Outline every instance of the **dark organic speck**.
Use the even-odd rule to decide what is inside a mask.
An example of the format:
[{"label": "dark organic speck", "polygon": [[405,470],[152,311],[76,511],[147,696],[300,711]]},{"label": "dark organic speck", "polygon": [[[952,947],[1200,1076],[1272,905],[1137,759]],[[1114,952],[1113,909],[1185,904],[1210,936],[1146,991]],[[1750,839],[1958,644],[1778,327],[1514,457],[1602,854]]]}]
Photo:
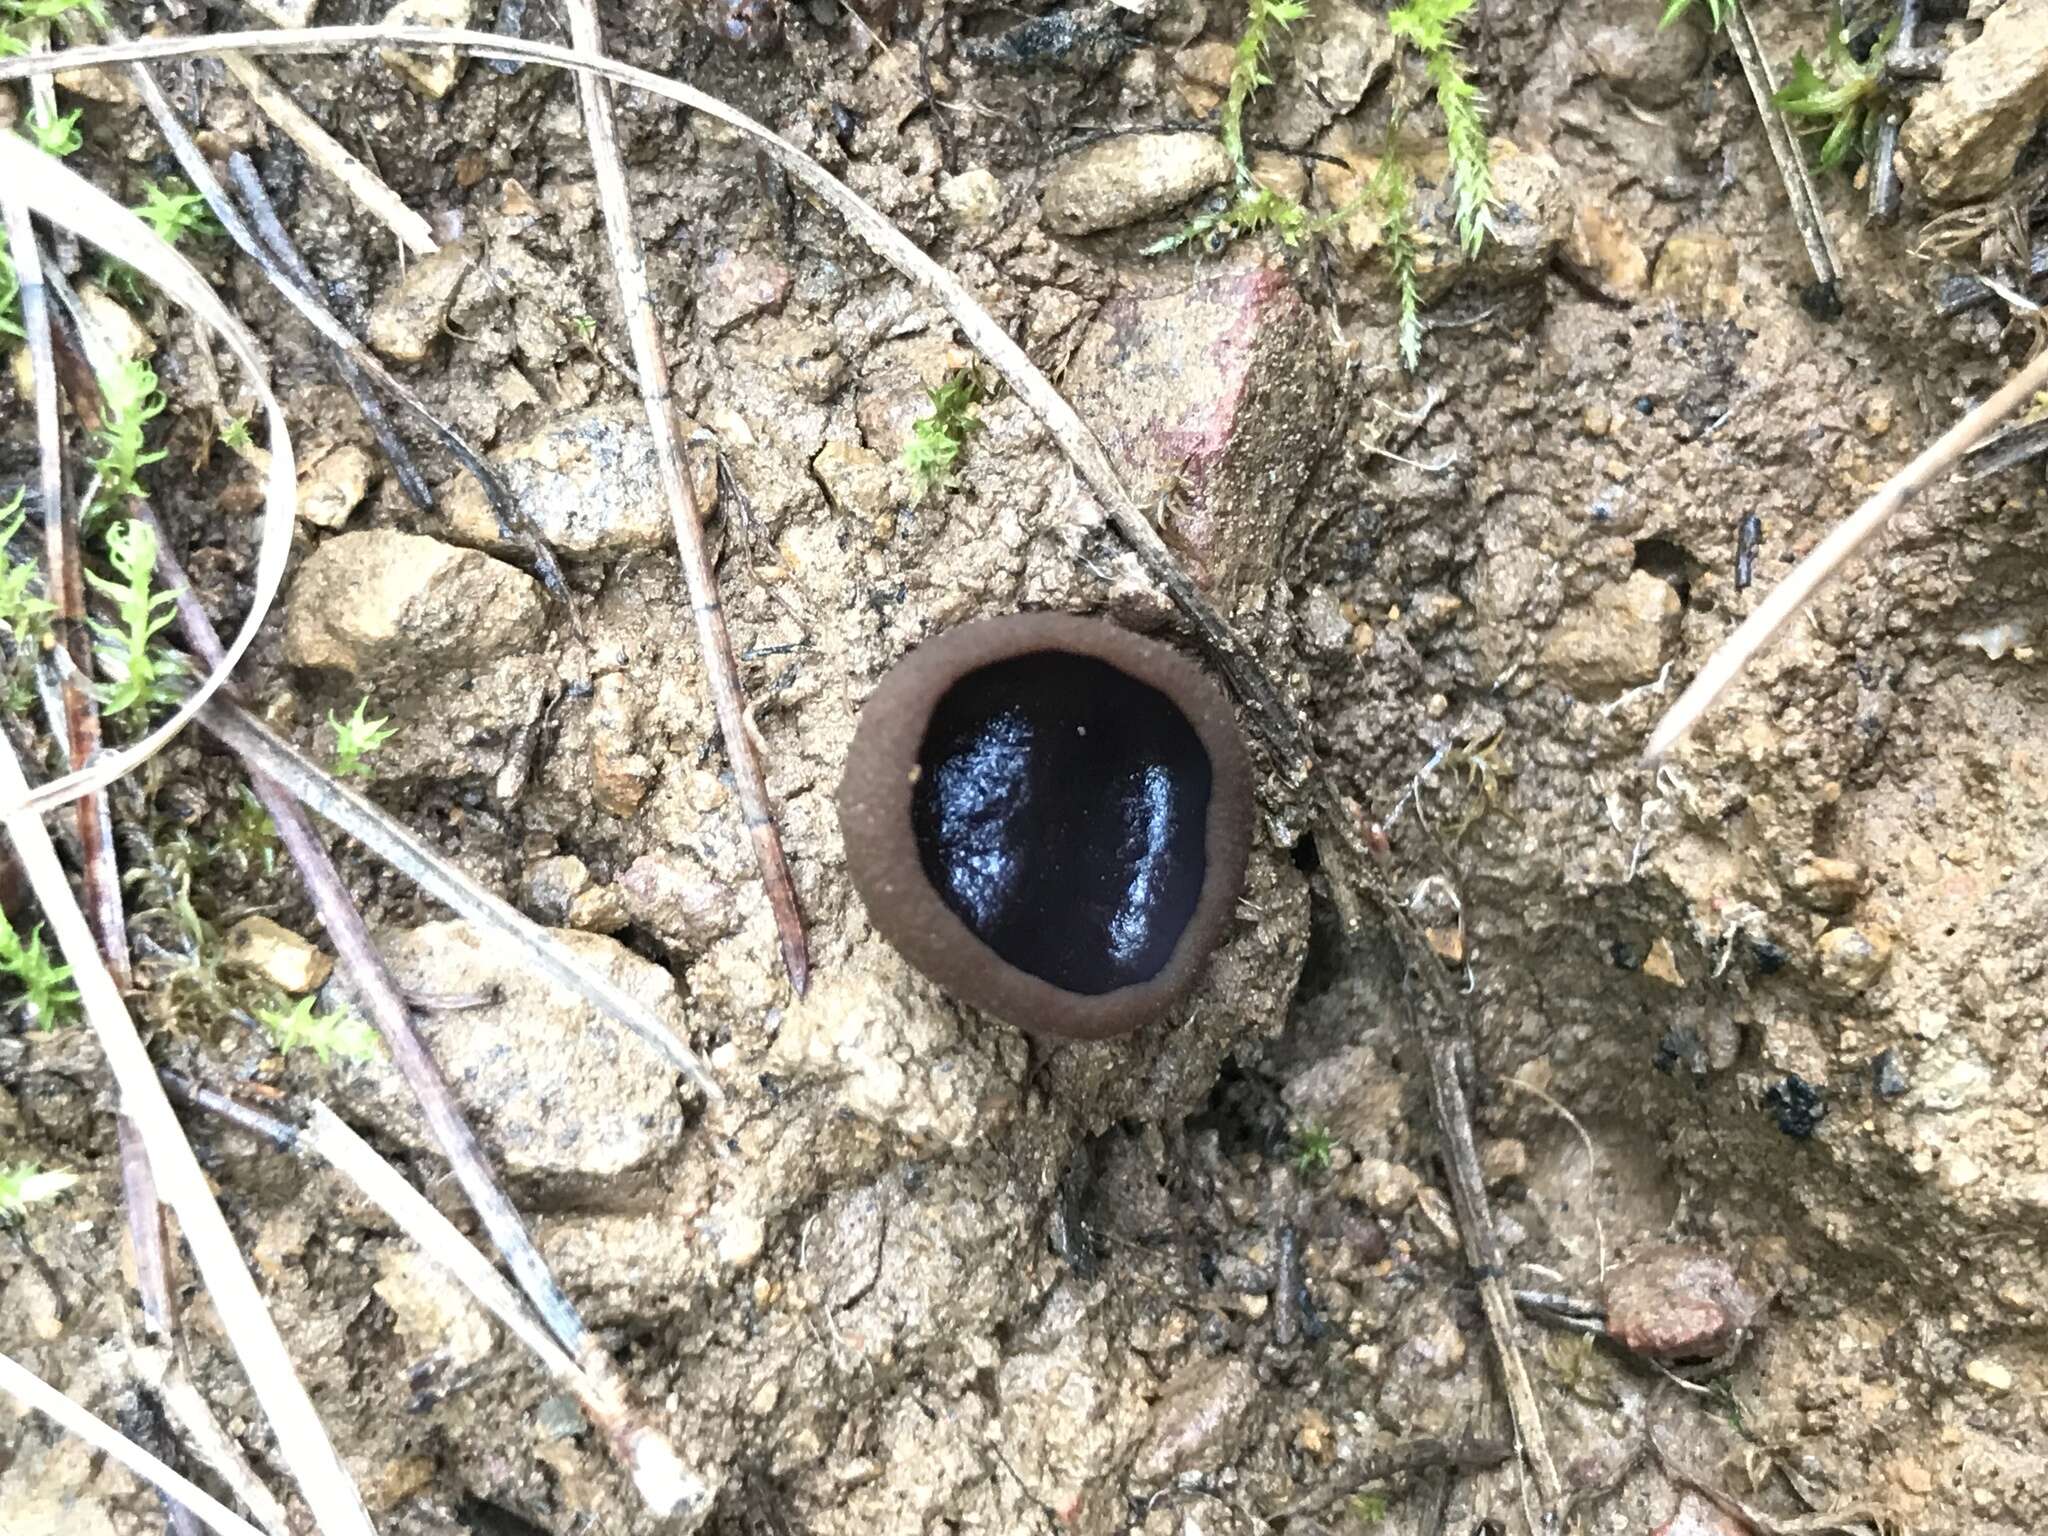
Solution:
[{"label": "dark organic speck", "polygon": [[1771,1086],[1764,1094],[1763,1105],[1774,1117],[1779,1131],[1795,1139],[1812,1139],[1828,1112],[1822,1091],[1796,1074],[1788,1074],[1782,1081]]},{"label": "dark organic speck", "polygon": [[1750,937],[1749,944],[1757,970],[1761,975],[1772,975],[1783,969],[1787,962],[1787,952],[1778,944],[1768,938]]}]

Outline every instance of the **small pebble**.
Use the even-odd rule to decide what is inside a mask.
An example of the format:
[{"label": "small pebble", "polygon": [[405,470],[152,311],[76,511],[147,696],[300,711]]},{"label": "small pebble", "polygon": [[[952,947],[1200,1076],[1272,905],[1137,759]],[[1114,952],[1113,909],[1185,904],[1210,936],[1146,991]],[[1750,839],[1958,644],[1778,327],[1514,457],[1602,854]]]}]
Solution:
[{"label": "small pebble", "polygon": [[2014,1386],[2014,1378],[2010,1370],[2000,1363],[1987,1357],[1980,1357],[1969,1361],[1965,1368],[1965,1373],[1969,1379],[1992,1393],[2003,1394]]},{"label": "small pebble", "polygon": [[224,958],[232,966],[261,976],[288,993],[300,994],[312,991],[325,982],[333,967],[333,960],[304,937],[263,916],[255,915],[237,922],[226,937]]}]

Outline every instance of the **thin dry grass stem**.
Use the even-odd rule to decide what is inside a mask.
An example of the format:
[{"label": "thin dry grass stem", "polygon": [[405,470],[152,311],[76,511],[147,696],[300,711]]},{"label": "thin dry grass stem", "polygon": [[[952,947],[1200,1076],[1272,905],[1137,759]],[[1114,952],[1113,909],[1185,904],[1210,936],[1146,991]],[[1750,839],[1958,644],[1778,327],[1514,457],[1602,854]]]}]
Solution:
[{"label": "thin dry grass stem", "polygon": [[[78,769],[97,752],[101,741],[98,707],[87,685],[92,660],[85,619],[78,511],[64,499],[57,401],[59,368],[38,243],[27,210],[11,197],[5,199],[5,217],[22,297],[22,311],[33,373],[44,525],[58,641],[72,665],[57,668],[61,712],[49,721],[70,770]],[[175,1324],[175,1301],[169,1285],[163,1212],[138,1130],[128,1115],[116,1114],[123,1203],[133,1245],[144,1326],[154,1336],[168,1339]],[[74,803],[86,912],[102,957],[116,986],[127,991],[133,979],[108,797],[103,790],[83,795]],[[197,1516],[173,1499],[167,1513],[175,1536],[193,1536]],[[81,421],[88,431],[98,427],[97,412]],[[53,269],[50,275],[59,285],[65,280]]]},{"label": "thin dry grass stem", "polygon": [[[712,702],[734,778],[740,809],[774,919],[783,961],[796,994],[808,989],[808,945],[756,745],[746,729],[747,701],[703,531],[702,517],[677,431],[669,373],[619,154],[609,86],[591,73],[578,72],[577,80],[614,270],[654,444],[661,482],[671,511],[678,552]],[[577,50],[595,60],[603,55],[593,0],[567,0],[570,35]]]},{"label": "thin dry grass stem", "polygon": [[313,1153],[348,1179],[436,1264],[447,1271],[507,1328],[576,1399],[628,1469],[650,1507],[660,1516],[694,1516],[709,1508],[709,1490],[702,1479],[685,1467],[667,1439],[646,1423],[617,1389],[617,1382],[594,1376],[577,1357],[610,1359],[594,1344],[573,1353],[561,1345],[487,1259],[438,1209],[328,1108],[317,1100],[307,1107],[304,1125],[273,1118],[223,1095],[167,1075],[166,1082],[181,1100],[220,1115],[286,1149]]},{"label": "thin dry grass stem", "polygon": [[[1597,1175],[1601,1162],[1596,1145],[1581,1121],[1565,1104],[1543,1089],[1512,1076],[1504,1076],[1498,1080],[1511,1089],[1530,1095],[1545,1104],[1561,1117],[1576,1134],[1588,1158],[1589,1172]],[[1608,1267],[1603,1225],[1599,1212],[1599,1201],[1597,1195],[1590,1209],[1596,1244],[1598,1282],[1603,1291]]]},{"label": "thin dry grass stem", "polygon": [[[362,370],[351,355],[352,349],[331,347],[330,355],[336,374],[357,401],[359,409],[409,498],[423,511],[432,511],[435,504],[433,494]],[[264,247],[288,280],[310,297],[321,292],[316,279],[288,235],[248,157],[236,150],[228,158],[229,170]],[[278,273],[268,263],[259,263],[275,285],[281,281]]]},{"label": "thin dry grass stem", "polygon": [[138,1379],[152,1391],[170,1418],[184,1431],[190,1452],[211,1471],[250,1512],[268,1536],[298,1536],[283,1505],[264,1484],[235,1441],[228,1436],[192,1382],[187,1367],[172,1348],[131,1342],[128,1357]]},{"label": "thin dry grass stem", "polygon": [[431,255],[439,248],[428,222],[397,196],[387,184],[310,117],[278,83],[252,59],[239,53],[223,56],[228,71],[247,92],[255,106],[299,148],[315,166],[331,175],[391,231],[402,247],[417,257]]},{"label": "thin dry grass stem", "polygon": [[576,613],[560,567],[533,517],[513,498],[500,479],[458,433],[438,418],[414,391],[389,371],[321,302],[316,287],[293,280],[242,217],[146,65],[137,64],[129,73],[191,186],[205,197],[221,226],[314,330],[351,366],[418,419],[481,486],[504,535],[527,548],[543,585],[565,606],[575,622]]},{"label": "thin dry grass stem", "polygon": [[296,505],[296,468],[289,431],[252,338],[185,258],[128,211],[62,163],[14,135],[0,133],[0,180],[24,205],[55,226],[67,227],[137,271],[212,326],[245,368],[264,408],[272,448],[264,487],[264,515],[249,611],[220,667],[209,671],[171,715],[125,749],[101,751],[88,765],[32,789],[23,780],[23,802],[0,809],[45,812],[101,788],[134,769],[168,743],[216,691],[255,637],[277,595],[288,559]]},{"label": "thin dry grass stem", "polygon": [[[96,754],[101,744],[99,712],[88,683],[92,673],[91,639],[87,628],[77,508],[65,499],[53,329],[39,242],[25,205],[11,195],[1,202],[20,293],[19,300],[33,376],[34,411],[39,453],[38,491],[42,510],[53,631],[70,664],[54,666],[54,689],[42,691],[45,703],[57,702],[48,723],[69,769],[76,770]],[[87,911],[102,952],[120,987],[133,985],[110,811],[103,790],[81,796],[73,805]],[[47,277],[60,284],[63,277],[52,267]]]},{"label": "thin dry grass stem", "polygon": [[220,1322],[275,1433],[279,1450],[327,1536],[375,1536],[370,1520],[290,1362],[289,1355],[157,1078],[154,1068],[68,884],[49,832],[38,815],[24,808],[28,787],[13,751],[0,742],[0,803],[12,807],[1,819],[72,975],[84,1013],[108,1061],[121,1111],[131,1117],[142,1139],[162,1196],[173,1210]]},{"label": "thin dry grass stem", "polygon": [[[1308,789],[1332,836],[1322,854],[1340,919],[1347,933],[1360,931],[1359,889],[1382,895],[1367,871],[1365,851],[1333,786],[1319,773],[1306,723],[1246,643],[1172,552],[1122,482],[1106,449],[1047,377],[960,281],[816,161],[746,114],[692,87],[635,67],[546,44],[467,30],[370,25],[164,38],[67,51],[67,68],[186,57],[341,52],[372,45],[422,51],[452,48],[488,58],[530,60],[593,75],[672,101],[727,124],[756,141],[780,168],[842,216],[860,239],[945,309],[964,334],[1036,414],[1106,509],[1106,513],[1150,576],[1181,610],[1203,647],[1243,700],[1291,790]],[[30,58],[0,59],[0,80],[23,78],[51,66]]]},{"label": "thin dry grass stem", "polygon": [[0,1353],[0,1388],[29,1408],[34,1409],[188,1509],[222,1536],[265,1536],[260,1531],[186,1479],[6,1355]]},{"label": "thin dry grass stem", "polygon": [[[436,1140],[490,1236],[533,1305],[565,1350],[580,1357],[595,1357],[589,1372],[602,1384],[624,1427],[612,1441],[616,1447],[638,1442],[625,1431],[637,1423],[628,1384],[596,1341],[542,1259],[516,1206],[506,1194],[429,1048],[418,1034],[402,991],[373,943],[366,923],[303,809],[280,784],[245,756],[244,766],[337,951],[343,973],[351,981],[417,1100]],[[220,655],[220,643],[209,618],[189,594],[189,586],[159,528],[160,557],[167,580],[178,590],[180,627],[197,654],[210,663]],[[156,524],[147,504],[137,503],[138,515]]]},{"label": "thin dry grass stem", "polygon": [[572,953],[537,924],[489,892],[426,845],[399,822],[319,768],[238,705],[226,700],[205,714],[206,728],[240,755],[248,766],[270,777],[312,813],[335,825],[422,889],[479,927],[486,937],[633,1032],[663,1054],[713,1104],[724,1102],[724,1095],[693,1052],[667,1025]]},{"label": "thin dry grass stem", "polygon": [[[128,1116],[116,1113],[118,1155],[125,1213],[134,1260],[144,1336],[167,1345],[176,1324],[176,1301],[169,1282],[165,1220],[139,1130]],[[193,1536],[198,1522],[192,1512],[173,1500],[167,1500],[167,1514],[174,1536]],[[176,1410],[164,1402],[167,1413],[184,1428]]]},{"label": "thin dry grass stem", "polygon": [[2048,346],[1995,392],[1959,420],[1845,518],[1766,597],[1758,607],[1714,653],[1652,731],[1642,759],[1653,765],[1680,743],[1794,615],[1881,530],[1911,497],[1954,467],[1963,455],[2048,385]]},{"label": "thin dry grass stem", "polygon": [[1552,1454],[1543,1415],[1520,1346],[1519,1320],[1471,1129],[1469,1110],[1459,1078],[1455,1042],[1441,1037],[1427,1042],[1433,1106],[1443,1142],[1443,1157],[1449,1175],[1456,1222],[1485,1313],[1518,1446],[1534,1478],[1543,1513],[1543,1530],[1560,1530],[1566,1494]]},{"label": "thin dry grass stem", "polygon": [[1839,255],[1803,148],[1773,99],[1779,88],[1770,65],[1753,31],[1741,0],[1729,0],[1726,31],[1738,57],[1788,197],[1789,206],[1817,281],[1832,291],[1843,277]]}]

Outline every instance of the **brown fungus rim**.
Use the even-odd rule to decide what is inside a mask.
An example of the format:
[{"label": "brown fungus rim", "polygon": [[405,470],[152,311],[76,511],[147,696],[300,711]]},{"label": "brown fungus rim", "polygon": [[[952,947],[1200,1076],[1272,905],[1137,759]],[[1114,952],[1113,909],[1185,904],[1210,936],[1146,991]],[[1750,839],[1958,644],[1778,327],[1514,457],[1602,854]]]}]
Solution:
[{"label": "brown fungus rim", "polygon": [[[848,871],[877,931],[929,978],[955,997],[1032,1034],[1096,1041],[1124,1034],[1162,1018],[1194,989],[1207,960],[1229,930],[1248,864],[1253,818],[1252,771],[1241,730],[1225,693],[1188,656],[1103,618],[1031,612],[974,621],[927,639],[889,669],[862,708],[839,791],[838,806]],[[1048,651],[1092,657],[1163,694],[1182,711],[1208,758],[1212,787],[1205,825],[1205,875],[1196,906],[1164,966],[1148,981],[1093,995],[1070,992],[1007,962],[948,907],[926,876],[912,826],[912,792],[928,723],[940,700],[964,677],[997,662]]]}]

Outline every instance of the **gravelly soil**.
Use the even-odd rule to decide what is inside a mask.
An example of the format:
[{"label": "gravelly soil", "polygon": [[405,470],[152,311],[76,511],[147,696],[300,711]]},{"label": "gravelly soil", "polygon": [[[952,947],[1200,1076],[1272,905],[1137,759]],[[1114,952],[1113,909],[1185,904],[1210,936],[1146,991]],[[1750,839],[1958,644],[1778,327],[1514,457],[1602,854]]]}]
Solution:
[{"label": "gravelly soil", "polygon": [[[1115,128],[1187,126],[1235,12],[1172,0],[1019,37],[1019,11],[969,7],[932,35],[933,109],[911,26],[795,14],[777,51],[715,45],[690,13],[636,4],[606,18],[614,52],[722,95],[803,145],[963,276],[1141,467],[1147,417],[1192,422],[1231,377],[1234,324],[1296,326],[1185,450],[1249,444],[1168,517],[1314,720],[1327,771],[1389,834],[1400,885],[1468,978],[1478,1124],[1518,1285],[1597,1294],[1603,1262],[1675,1238],[1727,1255],[1768,1305],[1732,1371],[1693,1393],[1564,1332],[1526,1335],[1583,1530],[1648,1531],[1679,1497],[1643,1445],[1780,1515],[1869,1506],[1908,1529],[2024,1532],[2048,1496],[2043,1051],[2048,1048],[2048,686],[2038,665],[1961,637],[2048,614],[2040,469],[1929,494],[1660,775],[1634,760],[1668,693],[1830,523],[2005,373],[2022,345],[1992,306],[1937,320],[1934,281],[1989,248],[1928,252],[1923,218],[1873,231],[1844,179],[1825,183],[1849,279],[1837,319],[1801,303],[1809,275],[1739,72],[1696,31],[1656,32],[1654,5],[1480,6],[1472,52],[1528,221],[1470,268],[1440,250],[1423,368],[1399,368],[1384,272],[1345,241],[1140,256],[1172,217],[1069,241],[1045,232],[1037,196],[1059,154]],[[1304,815],[1270,782],[1240,921],[1188,1015],[1113,1045],[1049,1050],[948,1004],[873,937],[842,870],[831,796],[860,697],[906,647],[945,624],[1025,606],[1098,611],[1173,637],[1176,622],[1021,402],[990,402],[955,491],[913,506],[891,464],[932,383],[966,360],[945,320],[725,131],[628,97],[621,132],[684,411],[718,436],[747,509],[721,495],[722,579],[818,964],[810,997],[791,998],[733,803],[671,558],[630,538],[569,559],[582,636],[561,615],[431,675],[293,672],[273,626],[250,691],[301,737],[367,686],[401,729],[374,788],[467,868],[541,916],[613,932],[587,942],[686,1026],[734,1097],[717,1118],[662,1083],[644,1052],[538,997],[428,1021],[556,1270],[694,1462],[722,1487],[707,1529],[730,1532],[1426,1530],[1521,1527],[1519,1480],[1502,1472],[1390,1484],[1383,1511],[1321,1500],[1388,1438],[1502,1429],[1476,1298],[1439,1223],[1435,1137],[1393,955],[1376,939],[1345,951],[1314,889]],[[388,1531],[656,1530],[572,1407],[339,1183],[210,1126],[194,1130],[309,1385]],[[295,95],[476,260],[415,381],[475,441],[502,448],[596,404],[630,424],[632,397],[564,313],[622,346],[572,88],[545,72],[469,73],[434,105],[375,62],[275,64]],[[77,1195],[0,1242],[0,1346],[131,1428],[108,1085],[88,1038],[0,1038],[0,1149],[84,1173]],[[252,145],[341,313],[360,321],[404,282],[390,243],[199,66],[182,94],[220,146]],[[95,1535],[160,1527],[152,1501],[44,1426],[0,1418],[0,1530]],[[330,1097],[439,1196],[447,1181],[386,1073],[284,1065],[225,1025],[166,1042],[176,1056]],[[249,563],[238,468],[221,456],[165,493],[217,612]],[[497,976],[430,907],[355,858],[349,876],[428,990],[461,994]],[[300,332],[239,262],[213,269],[271,346],[309,440],[364,441]],[[1390,110],[1384,82],[1335,127],[1281,50],[1251,122],[1289,149],[1378,144]],[[271,1453],[203,1297],[186,1294],[198,1374],[261,1465]],[[349,524],[475,542],[474,518],[414,511],[386,476]],[[101,165],[161,170],[142,128],[111,107],[88,115]],[[1820,38],[1804,10],[1758,18],[1774,58]],[[181,746],[162,779],[222,791],[223,763]],[[158,366],[174,399],[200,385],[178,340]],[[1129,372],[1160,326],[1187,367]],[[1738,535],[1762,523],[1754,586],[1737,588]],[[1296,46],[1339,77],[1327,18]],[[310,932],[296,897],[253,892]]]}]

